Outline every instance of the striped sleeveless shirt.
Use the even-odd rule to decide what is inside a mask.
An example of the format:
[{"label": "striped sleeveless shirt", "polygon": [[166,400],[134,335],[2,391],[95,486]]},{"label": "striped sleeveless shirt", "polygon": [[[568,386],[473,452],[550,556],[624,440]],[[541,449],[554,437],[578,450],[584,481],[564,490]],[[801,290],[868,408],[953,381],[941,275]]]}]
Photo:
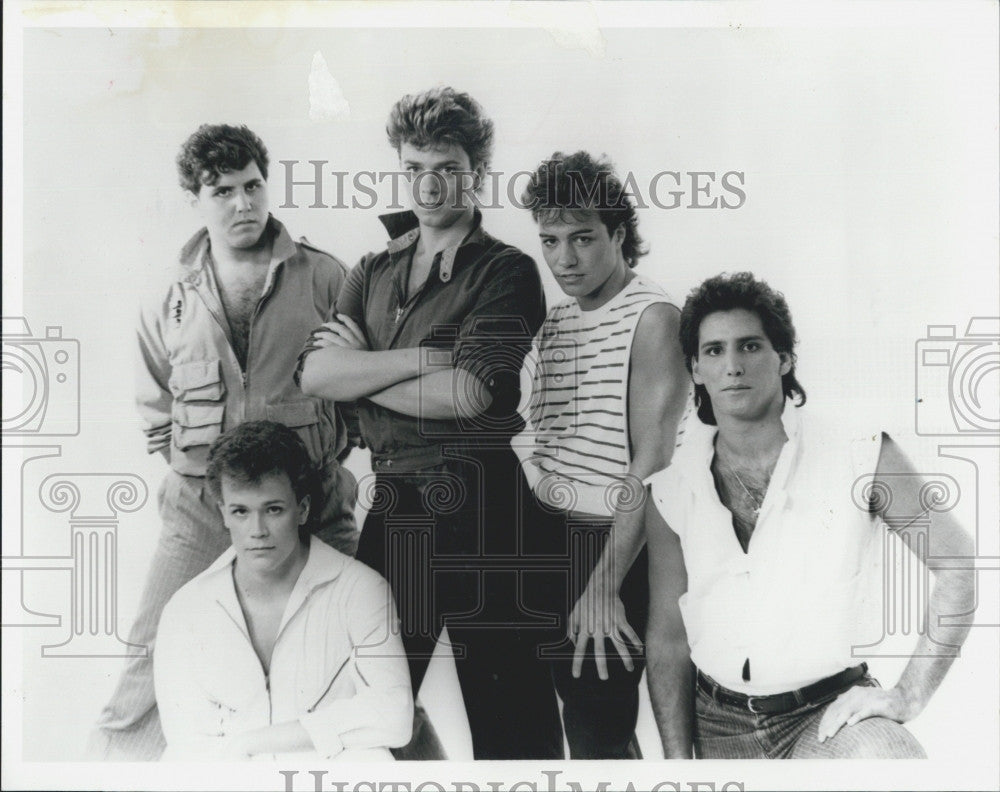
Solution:
[{"label": "striped sleeveless shirt", "polygon": [[525,421],[525,430],[511,441],[532,489],[540,500],[555,508],[605,516],[613,515],[622,476],[626,474],[632,457],[628,431],[628,386],[630,357],[636,328],[644,309],[655,303],[675,304],[656,283],[637,275],[614,297],[598,309],[583,312],[574,298],[555,305],[549,312],[521,371],[522,395],[521,414]]}]

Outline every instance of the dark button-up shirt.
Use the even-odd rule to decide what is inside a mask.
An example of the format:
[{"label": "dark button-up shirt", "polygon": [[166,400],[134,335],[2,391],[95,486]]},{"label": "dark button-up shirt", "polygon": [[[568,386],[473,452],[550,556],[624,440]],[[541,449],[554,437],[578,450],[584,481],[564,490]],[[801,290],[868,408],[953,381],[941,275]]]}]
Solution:
[{"label": "dark button-up shirt", "polygon": [[419,236],[418,218],[409,210],[380,217],[392,238],[385,251],[367,255],[349,274],[337,301],[337,312],[351,317],[363,328],[372,351],[431,346],[439,351],[435,363],[449,363],[478,377],[492,393],[492,403],[483,415],[463,420],[434,420],[401,414],[363,399],[357,404],[362,438],[372,453],[375,471],[416,471],[440,465],[445,447],[472,449],[503,446],[524,426],[518,414],[520,366],[545,315],[544,293],[535,260],[516,248],[496,240],[481,228],[481,216],[477,210],[475,227],[461,243],[437,252],[425,283],[412,294],[406,294],[412,256]]}]

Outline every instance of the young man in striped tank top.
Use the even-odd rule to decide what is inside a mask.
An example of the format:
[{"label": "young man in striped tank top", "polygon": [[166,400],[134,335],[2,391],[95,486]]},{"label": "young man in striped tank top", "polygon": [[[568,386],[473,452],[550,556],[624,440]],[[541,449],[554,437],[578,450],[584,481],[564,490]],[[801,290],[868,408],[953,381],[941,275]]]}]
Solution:
[{"label": "young man in striped tank top", "polygon": [[537,168],[523,197],[538,225],[544,257],[561,289],[569,298],[550,310],[522,372],[524,431],[512,440],[532,492],[524,493],[523,530],[525,554],[548,557],[525,573],[521,599],[528,611],[549,614],[555,626],[539,641],[539,657],[550,665],[555,686],[563,702],[563,720],[572,758],[640,758],[634,736],[643,663],[641,650],[648,605],[647,559],[643,547],[641,480],[669,464],[690,389],[678,340],[679,310],[659,286],[632,269],[646,249],[637,232],[636,209],[609,163],[580,152],[571,155],[555,154]]}]

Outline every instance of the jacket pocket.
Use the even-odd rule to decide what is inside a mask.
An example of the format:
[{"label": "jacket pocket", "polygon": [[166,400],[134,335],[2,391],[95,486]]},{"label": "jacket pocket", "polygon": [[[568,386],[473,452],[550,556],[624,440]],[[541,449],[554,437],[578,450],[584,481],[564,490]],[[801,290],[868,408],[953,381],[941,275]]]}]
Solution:
[{"label": "jacket pocket", "polygon": [[225,405],[208,403],[198,404],[175,401],[172,410],[172,417],[174,424],[173,439],[177,448],[183,452],[197,446],[209,445],[220,436],[224,417]]},{"label": "jacket pocket", "polygon": [[221,434],[225,410],[225,386],[222,378],[219,358],[176,364],[170,375],[169,386],[174,398],[171,411],[173,443],[178,450],[185,451],[196,447],[210,445]]},{"label": "jacket pocket", "polygon": [[285,402],[266,406],[266,414],[268,419],[285,425],[295,430],[305,444],[310,456],[314,463],[319,464],[323,462],[324,454],[320,423],[321,419],[319,404],[312,400],[300,400],[292,402]]},{"label": "jacket pocket", "polygon": [[175,399],[187,402],[192,401],[221,401],[225,394],[225,390],[221,374],[219,358],[185,363],[174,366],[169,381],[169,387]]}]

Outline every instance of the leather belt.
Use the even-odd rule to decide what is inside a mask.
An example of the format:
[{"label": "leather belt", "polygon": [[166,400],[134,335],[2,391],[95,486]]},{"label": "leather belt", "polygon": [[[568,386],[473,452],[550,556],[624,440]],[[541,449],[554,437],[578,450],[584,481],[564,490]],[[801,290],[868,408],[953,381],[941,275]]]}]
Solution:
[{"label": "leather belt", "polygon": [[700,688],[718,702],[744,709],[754,714],[782,714],[793,710],[807,703],[811,703],[848,688],[867,673],[868,668],[866,662],[848,669],[797,690],[772,695],[756,696],[749,696],[723,687],[699,670],[697,674],[697,683]]}]

